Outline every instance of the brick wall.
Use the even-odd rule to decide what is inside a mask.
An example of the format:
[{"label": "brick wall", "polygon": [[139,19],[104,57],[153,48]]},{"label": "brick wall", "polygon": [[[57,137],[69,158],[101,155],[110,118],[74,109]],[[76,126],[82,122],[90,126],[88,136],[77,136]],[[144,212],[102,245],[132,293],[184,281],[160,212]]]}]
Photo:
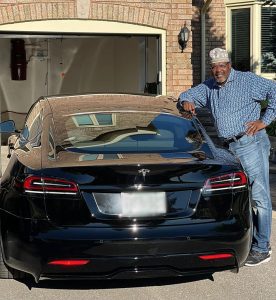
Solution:
[{"label": "brick wall", "polygon": [[[109,20],[142,25],[165,29],[167,33],[167,43],[166,47],[167,57],[166,65],[167,75],[167,95],[177,96],[181,91],[185,90],[194,84],[200,82],[200,8],[204,0],[120,0],[122,1],[110,0],[103,1],[97,0],[35,0],[0,0],[0,24],[39,20],[56,19],[80,19]],[[223,0],[213,0],[207,16],[206,51],[213,47],[224,45],[225,15],[225,11]],[[185,24],[191,30],[192,28],[190,39],[186,48],[182,54],[179,48],[177,37],[181,27]]]},{"label": "brick wall", "polygon": [[203,0],[194,0],[192,8],[193,8],[192,27],[193,38],[192,41],[192,49],[193,49],[192,53],[191,60],[193,75],[193,85],[200,83],[201,79],[201,21],[200,10],[203,4]]},{"label": "brick wall", "polygon": [[[206,61],[208,64],[208,54],[210,50],[216,47],[226,48],[225,47],[225,40],[226,36],[225,32],[226,28],[226,21],[225,23],[226,12],[224,4],[224,0],[213,0],[212,4],[207,12],[206,17]],[[211,74],[210,73],[208,65],[206,67],[206,75],[207,77]]]}]

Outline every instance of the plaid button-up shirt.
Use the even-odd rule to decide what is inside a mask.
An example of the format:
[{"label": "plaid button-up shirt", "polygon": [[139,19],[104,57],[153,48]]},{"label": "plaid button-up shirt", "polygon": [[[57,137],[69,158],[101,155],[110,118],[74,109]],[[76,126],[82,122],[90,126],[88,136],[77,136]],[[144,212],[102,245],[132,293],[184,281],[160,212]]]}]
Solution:
[{"label": "plaid button-up shirt", "polygon": [[[246,129],[245,125],[247,122],[261,119],[266,125],[270,124],[276,117],[276,82],[261,77],[251,72],[242,72],[231,69],[229,76],[225,84],[220,87],[213,77],[200,84],[180,94],[180,103],[184,101],[194,102],[197,107],[205,107],[209,108],[212,114],[219,136],[227,138],[243,133]],[[264,100],[268,100],[268,106],[263,116],[260,116],[261,110],[260,102]]]}]

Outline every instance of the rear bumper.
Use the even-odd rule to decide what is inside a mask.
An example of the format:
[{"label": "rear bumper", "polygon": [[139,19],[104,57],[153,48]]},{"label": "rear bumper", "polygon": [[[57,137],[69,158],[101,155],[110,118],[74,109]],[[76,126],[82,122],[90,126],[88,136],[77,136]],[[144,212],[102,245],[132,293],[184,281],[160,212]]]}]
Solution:
[{"label": "rear bumper", "polygon": [[[231,220],[222,223],[217,222],[201,224],[151,227],[129,228],[106,227],[102,228],[93,226],[87,227],[77,227],[55,228],[46,221],[39,221],[34,224],[30,221],[14,218],[13,227],[2,236],[5,259],[10,267],[32,274],[38,282],[39,278],[67,279],[112,279],[180,276],[202,274],[208,274],[224,270],[238,268],[245,260],[249,252],[251,241],[250,230],[239,226]],[[89,259],[89,264],[74,267],[49,265],[50,261],[59,259]],[[230,253],[234,256],[226,259],[212,260],[205,261],[198,257],[203,254],[215,254],[218,253]]]},{"label": "rear bumper", "polygon": [[124,279],[147,278],[174,277],[208,274],[211,274],[218,271],[233,269],[238,269],[238,265],[235,256],[222,262],[215,261],[201,262],[196,254],[179,254],[168,256],[138,257],[92,258],[88,266],[76,267],[69,269],[66,267],[56,267],[45,265],[40,275],[40,279],[46,278],[57,279],[89,279],[93,280],[112,279]]}]

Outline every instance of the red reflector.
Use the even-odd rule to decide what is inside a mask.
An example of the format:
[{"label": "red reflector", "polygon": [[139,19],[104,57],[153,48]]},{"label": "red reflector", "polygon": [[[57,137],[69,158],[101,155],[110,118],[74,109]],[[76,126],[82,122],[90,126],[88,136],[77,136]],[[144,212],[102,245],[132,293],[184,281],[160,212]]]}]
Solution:
[{"label": "red reflector", "polygon": [[76,183],[62,179],[46,177],[34,176],[28,176],[24,181],[24,189],[28,191],[32,191],[51,192],[71,192],[76,193],[78,190]]},{"label": "red reflector", "polygon": [[47,264],[53,265],[70,266],[78,266],[85,265],[89,263],[89,260],[53,260],[55,261],[51,261]]},{"label": "red reflector", "polygon": [[204,260],[212,260],[221,259],[225,259],[233,257],[233,255],[228,253],[223,253],[221,254],[202,255],[198,257],[201,259]]},{"label": "red reflector", "polygon": [[247,184],[247,178],[244,172],[235,172],[228,174],[224,174],[220,176],[209,178],[205,183],[204,188],[205,190],[216,189],[224,189],[236,187],[243,186]]}]

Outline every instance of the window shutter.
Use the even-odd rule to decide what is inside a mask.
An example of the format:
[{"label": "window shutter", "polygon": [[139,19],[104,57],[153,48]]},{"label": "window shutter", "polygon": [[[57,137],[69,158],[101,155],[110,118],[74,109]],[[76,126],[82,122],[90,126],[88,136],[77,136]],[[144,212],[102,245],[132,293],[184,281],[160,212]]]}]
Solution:
[{"label": "window shutter", "polygon": [[261,68],[262,73],[276,73],[276,7],[262,7],[261,26],[261,51],[262,55]]},{"label": "window shutter", "polygon": [[232,12],[232,64],[235,69],[243,71],[250,71],[250,8],[244,8],[242,9],[233,9]]}]

